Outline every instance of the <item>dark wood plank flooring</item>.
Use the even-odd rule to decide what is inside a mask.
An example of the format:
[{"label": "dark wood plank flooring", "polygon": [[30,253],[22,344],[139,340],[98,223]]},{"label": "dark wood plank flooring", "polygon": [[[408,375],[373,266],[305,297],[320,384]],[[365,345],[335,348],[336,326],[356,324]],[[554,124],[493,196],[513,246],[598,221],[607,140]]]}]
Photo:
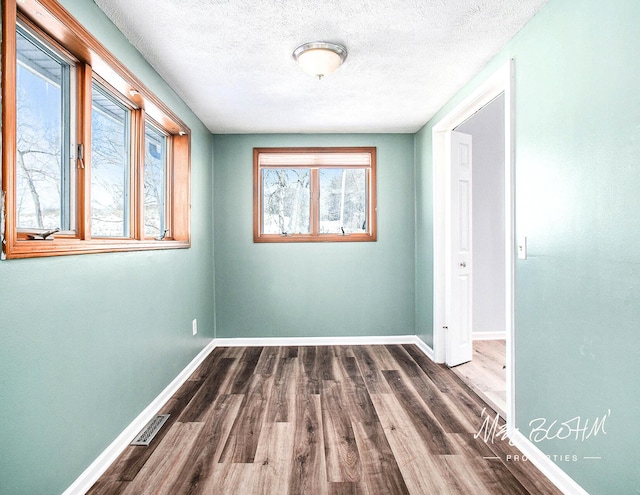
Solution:
[{"label": "dark wood plank flooring", "polygon": [[486,441],[477,435],[483,423],[483,407],[495,418],[495,413],[450,370],[432,362],[414,345],[358,346],[216,348],[160,412],[172,415],[149,447],[129,446],[90,490],[89,495],[118,494],[222,494],[333,495],[458,494],[551,495],[561,494],[530,462],[514,461],[519,452],[503,440]]}]

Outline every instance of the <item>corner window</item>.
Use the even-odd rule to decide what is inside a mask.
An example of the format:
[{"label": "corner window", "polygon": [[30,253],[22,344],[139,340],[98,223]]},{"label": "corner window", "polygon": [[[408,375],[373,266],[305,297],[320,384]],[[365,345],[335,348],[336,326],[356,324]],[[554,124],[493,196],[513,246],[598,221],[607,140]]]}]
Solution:
[{"label": "corner window", "polygon": [[254,153],[254,242],[339,242],[376,241],[376,209],[375,190],[376,148],[255,148]]},{"label": "corner window", "polygon": [[2,31],[2,100],[3,104],[2,189],[4,204],[3,254],[8,258],[20,258],[135,250],[185,248],[190,246],[190,131],[183,122],[54,0],[34,0],[27,2],[7,0],[3,2]]}]

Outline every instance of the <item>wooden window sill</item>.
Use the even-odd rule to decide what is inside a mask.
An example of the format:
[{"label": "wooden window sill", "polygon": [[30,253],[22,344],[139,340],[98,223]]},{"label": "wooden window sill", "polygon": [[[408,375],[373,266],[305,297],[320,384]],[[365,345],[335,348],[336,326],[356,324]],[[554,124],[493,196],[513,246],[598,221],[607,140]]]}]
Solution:
[{"label": "wooden window sill", "polygon": [[93,239],[89,241],[80,241],[76,239],[56,239],[51,241],[43,240],[17,240],[8,251],[7,259],[17,259],[86,254],[116,252],[175,249],[184,249],[190,247],[190,240],[141,240]]},{"label": "wooden window sill", "polygon": [[254,238],[254,243],[295,243],[330,242],[374,242],[378,239],[372,235],[368,234],[350,234],[342,235],[338,234],[308,235],[293,234],[291,235],[262,235]]}]

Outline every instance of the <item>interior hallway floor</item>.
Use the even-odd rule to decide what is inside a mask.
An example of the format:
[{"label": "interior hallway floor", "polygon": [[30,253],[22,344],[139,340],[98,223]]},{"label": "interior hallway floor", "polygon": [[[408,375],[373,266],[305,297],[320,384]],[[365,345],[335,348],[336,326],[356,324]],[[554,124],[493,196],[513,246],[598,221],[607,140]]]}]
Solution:
[{"label": "interior hallway floor", "polygon": [[473,353],[472,360],[466,363],[451,368],[458,376],[490,405],[504,418],[506,409],[506,341],[502,340],[477,340],[473,342]]}]

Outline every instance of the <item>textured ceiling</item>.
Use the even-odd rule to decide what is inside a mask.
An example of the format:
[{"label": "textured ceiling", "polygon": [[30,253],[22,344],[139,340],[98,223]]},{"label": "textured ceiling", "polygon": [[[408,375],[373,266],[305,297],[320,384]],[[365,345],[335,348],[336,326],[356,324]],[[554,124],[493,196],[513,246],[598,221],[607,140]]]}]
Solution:
[{"label": "textured ceiling", "polygon": [[[153,0],[93,0],[173,88],[213,133],[238,133],[415,132],[500,50],[548,0]],[[304,73],[292,59],[292,52],[298,45],[310,41],[329,41],[344,44],[349,52],[347,60],[339,70],[321,81]]]}]

